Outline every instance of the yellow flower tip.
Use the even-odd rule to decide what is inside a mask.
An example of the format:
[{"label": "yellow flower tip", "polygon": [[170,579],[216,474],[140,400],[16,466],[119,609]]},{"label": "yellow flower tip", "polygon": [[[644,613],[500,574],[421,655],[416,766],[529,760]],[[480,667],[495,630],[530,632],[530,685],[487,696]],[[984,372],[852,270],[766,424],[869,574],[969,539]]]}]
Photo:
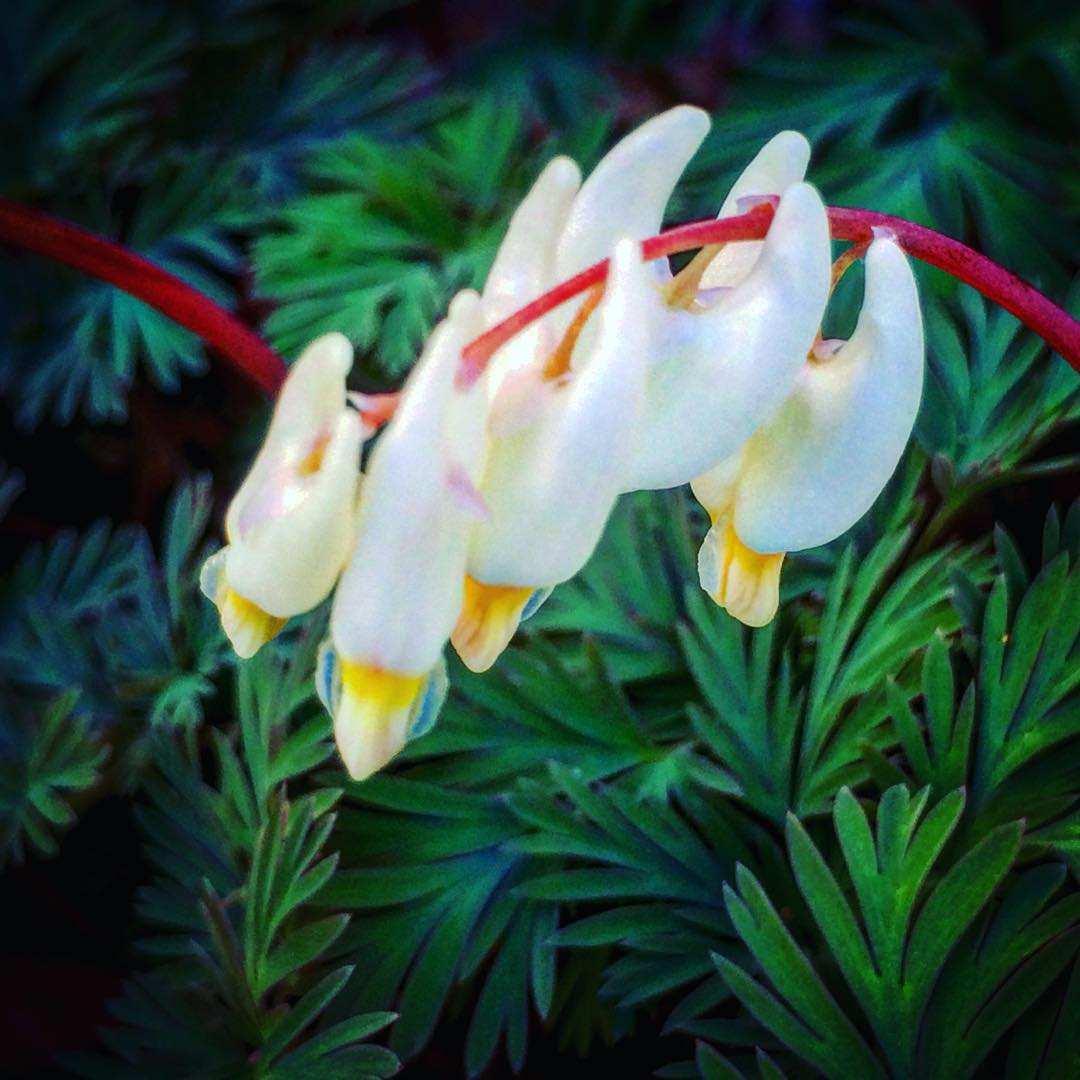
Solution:
[{"label": "yellow flower tip", "polygon": [[237,655],[242,659],[248,659],[254,656],[263,645],[277,635],[285,625],[287,619],[272,615],[230,587],[224,569],[224,562],[227,549],[223,549],[209,558],[204,565],[200,579],[200,585],[203,592],[216,605],[224,632]]},{"label": "yellow flower tip", "polygon": [[698,562],[701,585],[718,605],[724,608],[735,618],[751,627],[760,627],[769,623],[775,615],[779,604],[779,580],[785,553],[762,554],[747,547],[737,534],[728,514],[714,522],[700,550]]},{"label": "yellow flower tip", "polygon": [[252,658],[264,644],[276,636],[284,626],[287,620],[270,614],[232,589],[225,586],[218,592],[217,603],[223,628],[236,654],[242,659]]},{"label": "yellow flower tip", "polygon": [[346,768],[354,781],[364,780],[382,768],[403,748],[422,693],[428,680],[425,676],[405,675],[344,659],[338,661],[338,676],[340,680],[332,709],[335,740]]},{"label": "yellow flower tip", "polygon": [[470,670],[480,673],[489,669],[509,643],[520,623],[528,603],[537,591],[532,587],[504,586],[484,584],[467,575],[464,584],[464,601],[458,621],[451,635],[451,642],[461,659]]}]

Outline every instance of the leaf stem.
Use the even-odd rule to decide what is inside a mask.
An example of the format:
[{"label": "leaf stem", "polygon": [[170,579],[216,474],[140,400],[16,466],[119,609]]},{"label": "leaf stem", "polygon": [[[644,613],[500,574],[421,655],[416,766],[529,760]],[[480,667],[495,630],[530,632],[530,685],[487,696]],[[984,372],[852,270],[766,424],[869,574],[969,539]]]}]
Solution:
[{"label": "leaf stem", "polygon": [[281,357],[254,332],[203,293],[134,252],[79,227],[5,199],[0,199],[0,241],[46,256],[109,283],[138,298],[199,336],[267,394],[273,396],[283,382],[287,368]]}]

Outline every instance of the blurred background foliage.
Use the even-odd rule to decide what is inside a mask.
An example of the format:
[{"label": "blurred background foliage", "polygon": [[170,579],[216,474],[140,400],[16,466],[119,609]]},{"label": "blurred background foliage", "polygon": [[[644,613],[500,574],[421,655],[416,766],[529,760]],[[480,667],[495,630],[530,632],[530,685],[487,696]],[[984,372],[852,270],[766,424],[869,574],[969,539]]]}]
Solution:
[{"label": "blurred background foliage", "polygon": [[[237,666],[194,582],[198,561],[219,542],[221,511],[261,434],[268,407],[188,333],[126,295],[13,250],[0,257],[0,552],[0,862],[5,874],[3,1067],[13,1075],[348,1077],[549,1074],[703,1077],[1072,1077],[1080,1074],[1080,504],[1080,379],[1013,319],[938,273],[920,267],[930,358],[916,440],[879,504],[847,538],[790,561],[780,619],[765,631],[743,630],[699,592],[693,558],[704,523],[683,492],[625,498],[587,570],[557,591],[487,677],[456,668],[443,719],[388,772],[358,786],[343,777],[310,678],[325,611],[300,621],[257,661]],[[621,132],[667,105],[690,100],[714,113],[714,128],[670,206],[671,222],[711,215],[739,168],[777,129],[800,128],[815,144],[811,175],[829,202],[899,214],[963,238],[1078,309],[1080,14],[1069,4],[633,0],[615,5],[536,0],[525,4],[375,2],[18,0],[0,34],[0,192],[121,240],[235,310],[290,358],[315,334],[338,328],[357,346],[357,388],[396,386],[454,290],[482,282],[508,215],[548,156],[569,152],[588,168]],[[829,315],[832,333],[849,330],[861,295],[858,271],[846,276]]]}]

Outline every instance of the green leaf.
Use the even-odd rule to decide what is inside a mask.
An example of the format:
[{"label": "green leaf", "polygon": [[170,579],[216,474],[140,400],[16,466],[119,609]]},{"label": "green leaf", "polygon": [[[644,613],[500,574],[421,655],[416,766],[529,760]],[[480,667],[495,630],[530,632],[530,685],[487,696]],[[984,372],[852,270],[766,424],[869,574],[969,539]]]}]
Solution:
[{"label": "green leaf", "polygon": [[921,1070],[926,1076],[971,1076],[1001,1037],[1072,960],[1080,944],[1080,897],[1066,896],[1050,907],[1049,901],[1064,879],[1064,868],[1047,864],[1027,871],[1013,883],[994,910],[966,933],[935,989],[922,1041]]},{"label": "green leaf", "polygon": [[[969,981],[950,984],[970,988],[972,957],[957,945],[1004,878],[1020,851],[1020,822],[993,831],[934,881],[932,874],[963,809],[963,790],[956,790],[927,812],[928,790],[913,799],[903,784],[886,790],[878,807],[876,836],[859,804],[847,788],[839,793],[834,808],[835,831],[858,905],[854,907],[830,866],[797,817],[788,817],[788,844],[796,881],[827,949],[826,956],[840,969],[873,1033],[882,1058],[896,1075],[924,1075],[917,1063],[921,1034],[938,1023],[929,1004],[934,987],[964,977],[965,964]],[[796,1052],[829,1076],[853,1067],[853,1059],[841,1065],[839,1046],[849,1056],[857,1024],[843,1011],[782,923],[758,881],[745,870],[738,875],[739,894],[727,889],[728,908],[736,929],[780,997],[768,994],[730,960],[721,969],[745,1007]],[[1014,939],[1001,953],[982,936],[976,940],[1000,961],[978,992],[989,998],[1003,977],[1014,971],[1017,1008],[984,1012],[982,1038],[996,1039],[1020,1014],[1023,1003],[1045,986],[1053,967],[1028,960],[1051,936],[1074,923],[1078,909],[1070,904],[1055,918],[1047,916],[1047,932]],[[955,1060],[970,1052],[973,1067],[990,1046],[975,1050],[960,1040]],[[1045,902],[1046,895],[1032,895],[1026,911],[1029,917]],[[948,1030],[956,1031],[954,1014]]]},{"label": "green leaf", "polygon": [[27,846],[44,855],[55,855],[58,849],[56,833],[68,828],[75,822],[75,814],[65,797],[85,792],[98,782],[101,766],[109,752],[91,733],[85,721],[72,715],[78,696],[77,692],[68,692],[45,706],[42,715],[24,730],[12,729],[22,740],[15,754],[0,765],[0,869],[9,861],[23,862]]}]

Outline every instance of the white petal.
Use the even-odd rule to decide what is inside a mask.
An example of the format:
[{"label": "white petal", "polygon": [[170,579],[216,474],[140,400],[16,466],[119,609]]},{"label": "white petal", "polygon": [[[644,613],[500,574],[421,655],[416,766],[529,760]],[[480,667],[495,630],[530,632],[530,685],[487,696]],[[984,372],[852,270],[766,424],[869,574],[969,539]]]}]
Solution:
[{"label": "white petal", "polygon": [[[580,186],[580,170],[570,158],[558,157],[548,164],[513,215],[484,287],[482,298],[485,325],[488,329],[539,296],[555,283],[555,250],[572,202]],[[508,372],[538,363],[555,345],[566,316],[558,312],[534,322],[495,353],[487,367],[489,396],[493,396]]]},{"label": "white petal", "polygon": [[513,215],[487,278],[482,295],[485,322],[490,327],[540,295],[553,284],[555,250],[572,203],[581,183],[580,172],[575,162],[566,157],[557,157],[546,166]]},{"label": "white petal", "polygon": [[635,242],[626,239],[616,247],[607,292],[594,317],[599,321],[595,352],[581,371],[560,382],[544,382],[537,377],[524,389],[520,380],[503,385],[506,395],[517,395],[516,405],[528,420],[516,426],[505,414],[493,439],[482,490],[491,514],[491,522],[476,525],[470,559],[470,574],[488,585],[547,586],[569,578],[580,569],[596,544],[618,492],[626,452],[640,417],[644,372],[652,336],[645,303],[653,287],[648,268],[641,262]]},{"label": "white petal", "polygon": [[462,349],[482,328],[479,299],[472,293],[456,301],[447,320],[435,329],[405,387],[399,409],[375,448],[365,483],[354,550],[335,597],[331,621],[333,643],[343,658],[404,675],[421,675],[435,666],[461,608],[468,527],[473,520],[450,491],[453,469],[477,467],[482,445],[487,390],[482,379],[464,395],[453,387]]},{"label": "white petal", "polygon": [[326,413],[339,411],[345,404],[345,381],[353,362],[353,347],[345,336],[336,332],[323,335],[312,342],[292,365],[279,395],[268,435],[268,441],[280,435],[283,429],[309,427]]},{"label": "white petal", "polygon": [[683,170],[704,139],[710,124],[707,113],[692,106],[678,106],[647,121],[613,147],[586,180],[572,205],[556,256],[556,279],[564,280],[606,257],[621,236],[641,240],[659,231],[666,205]]},{"label": "white petal", "polygon": [[[805,137],[796,131],[783,131],[774,136],[745,168],[731,189],[717,216],[724,219],[739,213],[739,200],[754,195],[783,195],[790,186],[804,179],[810,156],[810,146]],[[754,265],[763,246],[760,242],[739,242],[727,246],[715,257],[703,274],[700,284],[702,288],[733,286],[742,281]]]},{"label": "white petal", "polygon": [[668,311],[665,322],[665,337],[658,343],[655,363],[649,368],[644,418],[624,482],[624,491],[678,486],[703,473],[738,448],[790,392],[817,333],[828,297],[831,267],[829,230],[825,209],[816,191],[807,184],[796,184],[782,198],[759,259],[747,279],[703,312]]},{"label": "white petal", "polygon": [[245,508],[252,499],[265,499],[267,485],[273,488],[279,485],[281,468],[303,458],[318,438],[328,434],[345,408],[346,400],[346,377],[353,363],[353,349],[347,338],[338,333],[329,333],[313,341],[293,364],[278,396],[265,440],[244,482],[231,503],[226,516],[226,532],[231,541],[237,539],[243,530],[240,523]]},{"label": "white petal", "polygon": [[923,375],[924,352],[923,329],[915,280],[905,255],[892,239],[875,239],[866,256],[866,286],[862,310],[853,337],[828,360],[806,366],[793,393],[748,445],[735,506],[735,529],[746,544],[760,553],[799,550],[828,542],[846,531],[867,511],[892,474],[904,450],[918,411]]},{"label": "white petal", "polygon": [[202,566],[199,579],[200,589],[217,607],[222,627],[234,650],[241,659],[248,659],[255,655],[264,643],[272,639],[284,627],[285,619],[273,616],[241,596],[231,588],[226,572],[226,565],[232,549],[227,545],[209,557]]},{"label": "white petal", "polygon": [[365,431],[357,413],[346,409],[339,414],[317,472],[304,480],[303,500],[289,513],[261,524],[230,545],[225,569],[231,588],[273,616],[286,617],[308,611],[327,597],[346,561],[354,535],[361,446]]},{"label": "white petal", "polygon": [[734,503],[740,473],[745,455],[745,444],[738,451],[722,460],[705,473],[693,479],[691,483],[693,494],[714,521]]}]

